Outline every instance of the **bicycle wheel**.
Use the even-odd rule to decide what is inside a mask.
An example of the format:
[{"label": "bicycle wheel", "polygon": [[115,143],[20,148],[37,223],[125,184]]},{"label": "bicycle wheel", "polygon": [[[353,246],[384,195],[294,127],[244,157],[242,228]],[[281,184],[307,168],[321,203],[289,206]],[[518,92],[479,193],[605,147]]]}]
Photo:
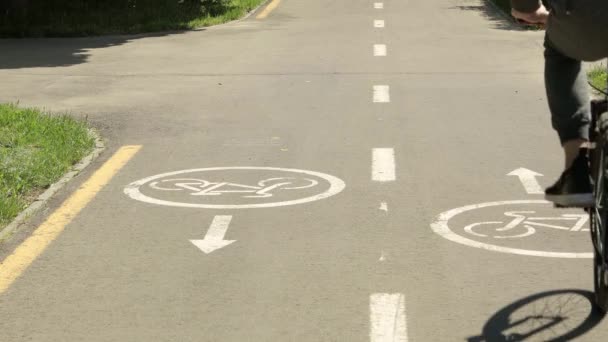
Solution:
[{"label": "bicycle wheel", "polygon": [[598,119],[599,136],[594,153],[592,166],[594,183],[594,192],[596,204],[594,208],[590,210],[591,235],[594,248],[594,276],[595,298],[597,308],[604,313],[608,312],[608,250],[607,246],[608,242],[607,234],[608,216],[608,118],[608,113],[603,113]]}]

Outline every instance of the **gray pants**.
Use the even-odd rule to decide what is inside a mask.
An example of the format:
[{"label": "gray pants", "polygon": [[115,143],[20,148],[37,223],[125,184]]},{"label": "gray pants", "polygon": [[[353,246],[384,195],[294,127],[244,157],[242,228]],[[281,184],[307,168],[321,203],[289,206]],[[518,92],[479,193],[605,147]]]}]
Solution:
[{"label": "gray pants", "polygon": [[587,76],[580,61],[566,56],[556,49],[551,42],[548,37],[545,37],[545,50],[544,54],[545,60],[545,84],[553,128],[557,131],[560,140],[562,144],[567,141],[575,139],[589,139],[589,129],[591,117],[590,112],[590,102],[588,92]]}]

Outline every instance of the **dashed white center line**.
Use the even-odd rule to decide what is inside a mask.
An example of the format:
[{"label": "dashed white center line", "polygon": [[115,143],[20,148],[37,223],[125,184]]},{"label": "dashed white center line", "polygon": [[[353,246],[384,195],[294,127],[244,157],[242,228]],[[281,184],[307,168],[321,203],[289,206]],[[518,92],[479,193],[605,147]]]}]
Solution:
[{"label": "dashed white center line", "polygon": [[374,56],[382,57],[387,55],[387,48],[385,44],[375,44],[374,47]]},{"label": "dashed white center line", "polygon": [[385,21],[383,20],[374,20],[374,27],[377,28],[384,28],[385,26]]},{"label": "dashed white center line", "polygon": [[375,4],[374,2],[374,8],[377,9],[382,9],[384,8],[384,4],[380,2],[376,2]]},{"label": "dashed white center line", "polygon": [[373,88],[373,102],[376,103],[386,103],[390,102],[390,89],[388,85],[374,85]]},{"label": "dashed white center line", "polygon": [[383,211],[388,212],[388,206],[387,202],[381,202],[379,209],[379,210]]},{"label": "dashed white center line", "polygon": [[386,261],[387,257],[386,258],[386,253],[383,251],[381,251],[381,255],[378,261],[382,262]]},{"label": "dashed white center line", "polygon": [[376,293],[370,296],[370,338],[371,342],[408,342],[407,331],[407,327],[405,309],[405,298],[403,294]]},{"label": "dashed white center line", "polygon": [[374,148],[372,152],[372,181],[385,182],[394,181],[396,180],[395,163],[395,156],[393,148]]}]

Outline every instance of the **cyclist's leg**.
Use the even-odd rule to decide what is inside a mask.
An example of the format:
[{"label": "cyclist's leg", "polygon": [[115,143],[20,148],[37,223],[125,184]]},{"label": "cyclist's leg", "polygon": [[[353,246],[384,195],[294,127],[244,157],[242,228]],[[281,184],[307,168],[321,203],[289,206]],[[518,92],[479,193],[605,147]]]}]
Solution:
[{"label": "cyclist's leg", "polygon": [[545,83],[548,102],[551,113],[552,125],[557,132],[566,156],[566,169],[570,166],[579,154],[579,148],[589,139],[590,111],[587,77],[580,61],[562,54],[546,36],[545,41]]},{"label": "cyclist's leg", "polygon": [[566,169],[555,183],[545,191],[547,199],[560,206],[566,206],[589,207],[593,206],[592,190],[589,178],[589,168],[585,151],[580,149],[587,143],[589,136],[589,128],[591,119],[587,80],[585,72],[580,61],[569,57],[560,52],[551,42],[548,38],[545,38],[545,84],[551,115],[553,127],[556,129],[565,152]]}]

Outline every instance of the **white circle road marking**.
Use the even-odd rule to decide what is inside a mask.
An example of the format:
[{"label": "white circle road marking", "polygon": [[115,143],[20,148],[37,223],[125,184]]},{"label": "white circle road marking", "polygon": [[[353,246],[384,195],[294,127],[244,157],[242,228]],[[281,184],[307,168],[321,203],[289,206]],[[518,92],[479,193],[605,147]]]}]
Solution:
[{"label": "white circle road marking", "polygon": [[560,258],[593,258],[593,253],[579,253],[553,252],[530,250],[506,247],[484,243],[469,239],[455,233],[449,228],[448,221],[455,216],[462,213],[473,210],[487,207],[514,204],[549,204],[550,202],[543,200],[512,200],[510,201],[500,201],[475,204],[449,210],[439,215],[436,220],[431,226],[434,232],[451,241],[472,247],[498,252],[529,256],[534,256]]},{"label": "white circle road marking", "polygon": [[[134,182],[125,187],[124,193],[133,199],[140,201],[159,205],[179,207],[214,209],[237,209],[266,208],[302,204],[327,198],[340,193],[345,187],[345,183],[340,179],[334,176],[318,172],[295,169],[267,167],[214,167],[212,168],[204,168],[183,170],[165,173],[145,178]],[[295,200],[269,203],[247,204],[234,205],[222,204],[211,204],[195,203],[175,202],[158,199],[144,195],[138,188],[154,180],[162,178],[186,173],[212,171],[219,171],[223,170],[258,170],[277,171],[306,174],[321,178],[329,182],[330,188],[323,193]]]}]

